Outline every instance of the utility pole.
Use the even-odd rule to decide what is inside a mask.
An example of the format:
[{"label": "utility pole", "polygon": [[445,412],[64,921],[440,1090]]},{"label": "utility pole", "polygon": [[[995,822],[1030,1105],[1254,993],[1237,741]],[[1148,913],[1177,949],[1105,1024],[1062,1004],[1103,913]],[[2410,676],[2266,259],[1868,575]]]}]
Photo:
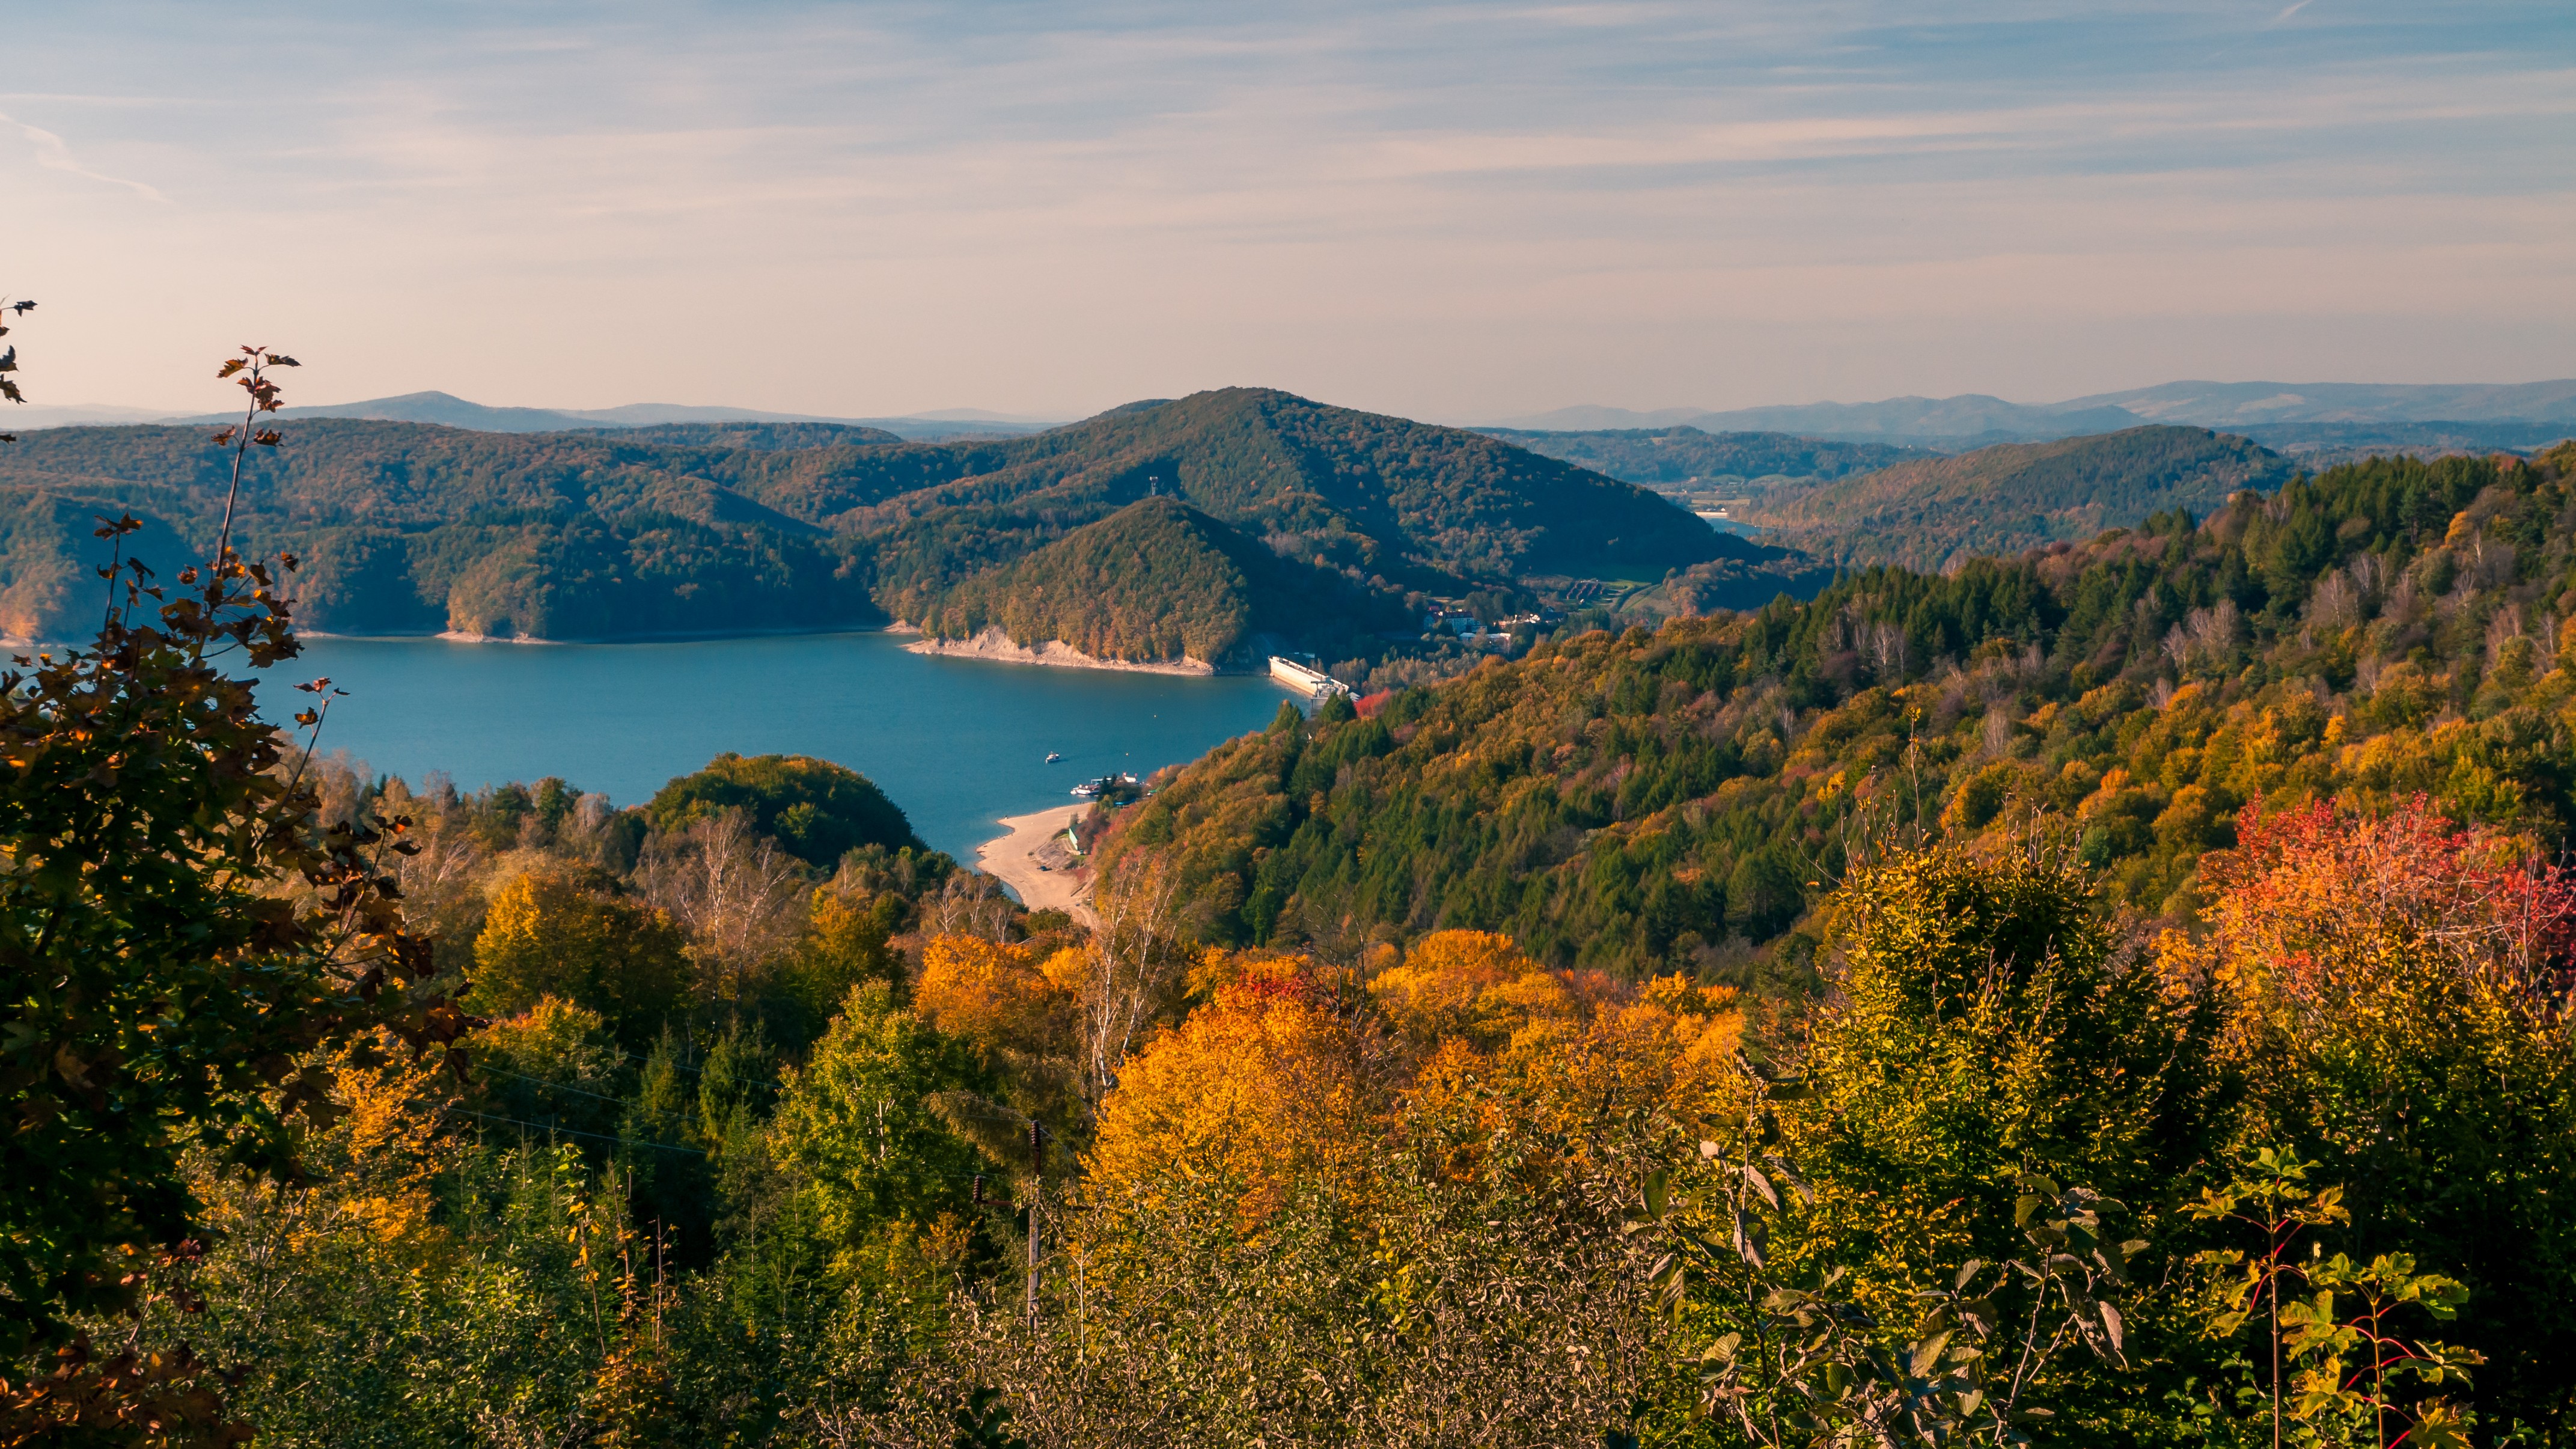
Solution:
[{"label": "utility pole", "polygon": [[1032,1173],[1028,1222],[1026,1311],[1033,1329],[1038,1315],[1038,1280],[1040,1256],[1040,1212],[1043,1176],[1043,1127],[1033,1119],[1029,1127],[1030,1164]]}]

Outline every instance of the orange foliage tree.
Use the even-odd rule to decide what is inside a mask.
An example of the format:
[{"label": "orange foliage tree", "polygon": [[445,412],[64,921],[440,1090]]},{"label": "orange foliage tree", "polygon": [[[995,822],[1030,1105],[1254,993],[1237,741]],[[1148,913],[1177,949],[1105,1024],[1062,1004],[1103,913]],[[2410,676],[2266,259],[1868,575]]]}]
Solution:
[{"label": "orange foliage tree", "polygon": [[1252,964],[1177,1027],[1163,1030],[1126,1063],[1101,1106],[1098,1132],[1090,1158],[1091,1193],[1107,1209],[1135,1200],[1151,1205],[1171,1181],[1190,1180],[1231,1198],[1239,1224],[1250,1228],[1278,1207],[1293,1184],[1314,1179],[1348,1186],[1357,1163],[1382,1129],[1397,1085],[1393,1047],[1344,974],[1302,958]]},{"label": "orange foliage tree", "polygon": [[996,1047],[1054,1055],[1066,1051],[1071,1033],[1072,994],[1048,975],[1048,952],[1027,943],[1001,943],[974,936],[949,934],[934,937],[923,946],[921,972],[913,991],[913,1008],[939,1031]]},{"label": "orange foliage tree", "polygon": [[2224,1056],[2249,1087],[2242,1146],[2281,1144],[2321,1163],[2317,1181],[2344,1184],[2355,1255],[2401,1251],[2467,1284],[2458,1338],[2490,1361],[2479,1381],[2479,1417],[2491,1425],[2565,1425],[2564,1365],[2576,1361],[2576,1336],[2563,1311],[2576,1286],[2576,1018],[2570,1018],[2576,959],[2576,883],[2563,868],[2538,864],[2523,843],[2487,828],[2457,828],[2418,796],[2376,816],[2315,804],[2264,818],[2249,806],[2235,852],[2205,858],[2201,870],[2214,892],[2206,944],[2166,938],[2165,967],[2177,980],[2206,982],[2225,1007]]}]

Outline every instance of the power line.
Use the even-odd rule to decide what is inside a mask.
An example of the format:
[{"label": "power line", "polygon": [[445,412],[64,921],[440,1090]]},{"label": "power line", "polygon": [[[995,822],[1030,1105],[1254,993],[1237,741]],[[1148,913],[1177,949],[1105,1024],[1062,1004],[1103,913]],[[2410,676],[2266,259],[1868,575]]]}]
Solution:
[{"label": "power line", "polygon": [[505,1069],[485,1064],[480,1066],[477,1070],[515,1078],[561,1091],[619,1105],[654,1115],[693,1123],[700,1120],[692,1114],[651,1107],[639,1101],[603,1094]]},{"label": "power line", "polygon": [[[682,1153],[703,1158],[708,1155],[704,1149],[637,1138],[624,1137],[578,1130],[551,1123],[538,1123],[446,1105],[441,1111],[519,1127],[529,1130]],[[970,1182],[997,1175],[990,1173],[958,1173],[913,1170],[876,1174],[880,1176],[915,1181],[947,1181]]]},{"label": "power line", "polygon": [[635,1138],[630,1138],[583,1131],[549,1123],[537,1123],[480,1112],[460,1107],[449,1106],[439,1109],[446,1112],[553,1134],[581,1137],[627,1145],[650,1147],[702,1157],[706,1155],[702,1149]]}]

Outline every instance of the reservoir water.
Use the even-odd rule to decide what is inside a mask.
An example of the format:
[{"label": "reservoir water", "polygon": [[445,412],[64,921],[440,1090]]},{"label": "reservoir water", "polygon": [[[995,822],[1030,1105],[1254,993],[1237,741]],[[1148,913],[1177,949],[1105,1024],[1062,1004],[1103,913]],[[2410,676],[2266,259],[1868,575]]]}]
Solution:
[{"label": "reservoir water", "polygon": [[1195,758],[1224,739],[1264,727],[1290,692],[1262,676],[1195,677],[1031,666],[907,654],[904,636],[864,632],[656,643],[518,645],[424,639],[314,638],[261,689],[266,712],[280,721],[307,701],[281,684],[325,675],[350,694],[332,704],[320,746],[417,785],[429,771],[444,770],[462,790],[553,775],[629,806],[722,752],[808,754],[852,767],[885,789],[929,845],[971,863],[975,844],[995,837],[999,818],[1069,801],[1073,785],[1109,772],[1150,770]]}]

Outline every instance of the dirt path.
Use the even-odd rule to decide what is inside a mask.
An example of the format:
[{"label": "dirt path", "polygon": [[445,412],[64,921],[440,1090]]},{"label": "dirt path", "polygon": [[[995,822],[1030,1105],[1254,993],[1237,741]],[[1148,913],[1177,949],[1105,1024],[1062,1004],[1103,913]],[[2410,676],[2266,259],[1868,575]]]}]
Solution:
[{"label": "dirt path", "polygon": [[1087,900],[1092,877],[1070,853],[1062,836],[1074,820],[1090,808],[1086,803],[1075,803],[999,821],[1010,832],[977,847],[977,866],[1006,884],[1029,909],[1063,909],[1087,927],[1098,924]]}]

